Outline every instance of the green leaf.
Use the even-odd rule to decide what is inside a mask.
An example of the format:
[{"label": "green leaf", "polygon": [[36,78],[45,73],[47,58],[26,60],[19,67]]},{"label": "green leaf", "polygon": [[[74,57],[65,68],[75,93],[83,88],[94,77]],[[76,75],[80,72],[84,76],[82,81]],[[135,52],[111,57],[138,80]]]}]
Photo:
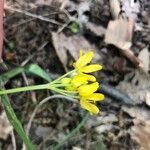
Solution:
[{"label": "green leaf", "polygon": [[51,80],[51,79],[49,75],[39,66],[36,64],[31,64],[25,67],[25,71],[29,72],[38,76],[48,81],[49,83]]},{"label": "green leaf", "polygon": [[[3,86],[7,81],[8,83],[8,80],[23,72],[26,72],[31,73],[40,77],[49,82],[51,82],[51,78],[50,77],[41,67],[36,64],[29,64],[31,65],[27,65],[23,67],[18,67],[12,70],[7,72],[0,75],[0,80],[3,81]],[[1,83],[2,85],[2,82]]]},{"label": "green leaf", "polygon": [[2,98],[1,99],[5,109],[7,116],[9,120],[12,125],[23,141],[25,143],[28,150],[34,150],[34,146],[33,145],[26,134],[20,122],[17,118],[13,109],[11,106],[10,102],[9,101],[8,96],[4,95],[0,97]]},{"label": "green leaf", "polygon": [[71,31],[73,33],[78,33],[80,29],[80,27],[78,23],[74,21],[69,25],[70,32]]},{"label": "green leaf", "polygon": [[4,82],[6,82],[10,79],[23,72],[24,70],[24,68],[22,67],[18,67],[12,70],[7,72],[0,75],[0,79]]}]

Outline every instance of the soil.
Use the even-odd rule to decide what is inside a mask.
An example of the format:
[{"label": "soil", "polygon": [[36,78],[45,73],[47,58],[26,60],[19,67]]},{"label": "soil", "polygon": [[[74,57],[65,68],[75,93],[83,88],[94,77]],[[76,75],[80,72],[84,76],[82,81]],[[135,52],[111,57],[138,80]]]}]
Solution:
[{"label": "soil", "polygon": [[[58,0],[29,0],[31,1],[5,0],[4,30],[5,34],[4,39],[3,64],[0,68],[0,75],[24,64],[37,64],[47,72],[52,79],[56,78],[72,68],[72,64],[78,57],[79,50],[78,47],[82,49],[86,52],[91,49],[95,49],[95,62],[103,65],[104,69],[96,74],[97,79],[100,83],[100,90],[105,96],[105,100],[97,105],[101,108],[101,114],[90,116],[84,125],[75,135],[71,137],[62,145],[60,149],[65,150],[101,150],[105,149],[116,150],[130,150],[139,149],[149,150],[150,146],[148,141],[142,141],[142,139],[150,137],[150,133],[145,131],[150,130],[149,118],[150,108],[149,102],[150,86],[150,4],[148,0],[126,0],[118,1],[120,10],[117,17],[113,15],[112,7],[117,10],[117,4],[115,3],[111,6],[109,0],[68,0],[64,1]],[[42,106],[38,111],[33,121],[30,138],[39,150],[46,149],[52,149],[52,145],[57,144],[77,126],[85,115],[84,111],[78,104],[61,99],[57,99],[49,102]],[[9,96],[12,105],[19,119],[25,128],[37,103],[54,93],[50,91],[46,90],[45,91],[29,92],[25,92]],[[131,41],[128,33],[124,43],[128,42],[132,45],[128,49],[127,53],[132,52],[134,57],[129,58],[124,52],[123,46],[106,42],[105,37],[108,30],[108,26],[111,21],[116,21],[121,18],[127,21],[131,19],[134,23],[134,27],[131,33]],[[11,78],[5,85],[6,88],[12,88],[20,86],[42,84],[46,82],[42,79],[29,73],[24,73]],[[0,148],[8,150],[13,148],[10,134],[7,139],[0,139]],[[16,132],[15,134],[17,149],[21,149],[22,143]],[[140,54],[143,67],[139,66],[132,61],[132,58],[138,59]],[[79,28],[75,34],[71,29],[71,26],[75,22]],[[1,113],[4,111],[1,107]],[[57,37],[58,40],[53,40]],[[143,132],[140,132],[141,128]]]}]

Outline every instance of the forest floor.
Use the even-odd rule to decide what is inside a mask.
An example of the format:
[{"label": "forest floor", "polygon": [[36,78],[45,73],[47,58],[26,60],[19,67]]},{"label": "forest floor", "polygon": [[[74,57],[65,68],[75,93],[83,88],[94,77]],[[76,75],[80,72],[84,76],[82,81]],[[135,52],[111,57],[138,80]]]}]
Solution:
[{"label": "forest floor", "polygon": [[[68,150],[103,150],[107,149],[112,150],[150,150],[150,145],[149,141],[150,137],[150,2],[147,0],[56,0],[6,0],[4,7],[4,40],[3,63],[0,67],[0,75],[17,68],[32,64],[33,66],[40,67],[49,74],[50,79],[54,79],[59,76],[72,69],[73,62],[78,59],[80,48],[85,52],[90,50],[94,51],[94,62],[102,65],[104,69],[95,74],[100,85],[100,90],[105,96],[105,100],[97,104],[99,105],[101,112],[97,115],[90,116],[76,134],[70,135],[77,127],[85,116],[82,108],[78,104],[61,99],[56,99],[48,102],[40,107],[33,121],[30,134],[30,138],[39,150],[44,149],[51,149],[52,145],[57,144],[61,141],[61,146],[57,149]],[[34,109],[39,102],[53,93],[48,90],[35,91],[9,95],[12,105],[19,119],[24,127],[26,126]],[[15,132],[13,137],[12,136],[9,123],[8,123],[1,104],[0,105],[0,149],[9,150],[13,148],[13,144],[12,139],[16,139],[17,149],[21,149],[22,142]],[[8,89],[23,86],[47,83],[41,78],[37,76],[33,69],[34,74],[27,72],[22,72],[11,78],[4,86]],[[71,136],[62,142],[66,136]]]}]

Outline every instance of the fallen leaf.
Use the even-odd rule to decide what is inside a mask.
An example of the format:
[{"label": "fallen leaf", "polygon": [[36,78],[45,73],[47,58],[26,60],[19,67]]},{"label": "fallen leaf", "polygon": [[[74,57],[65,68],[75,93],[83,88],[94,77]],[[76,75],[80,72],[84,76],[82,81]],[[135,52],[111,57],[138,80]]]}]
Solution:
[{"label": "fallen leaf", "polygon": [[38,126],[35,132],[35,133],[38,137],[42,137],[43,139],[48,136],[49,136],[53,129],[50,127],[44,127],[40,125],[41,126]]},{"label": "fallen leaf", "polygon": [[144,72],[140,70],[139,70],[135,71],[135,73],[127,76],[126,76],[124,80],[119,83],[116,88],[125,93],[133,100],[135,104],[139,104],[145,102],[146,95],[150,90],[149,91],[150,87],[150,76],[148,75]]},{"label": "fallen leaf", "polygon": [[106,31],[105,38],[105,42],[109,44],[112,44],[123,50],[129,49],[132,44],[131,42],[132,38],[132,35],[134,24],[132,21],[128,21],[124,19],[116,19],[118,20],[110,21],[109,23]]},{"label": "fallen leaf", "polygon": [[103,124],[105,125],[101,125],[95,128],[95,129],[99,134],[103,133],[108,132],[112,129],[114,125],[108,124]]},{"label": "fallen leaf", "polygon": [[53,44],[57,54],[65,69],[66,69],[68,57],[68,56],[67,52],[68,53],[76,60],[78,59],[79,55],[79,50],[82,49],[84,53],[90,50],[93,50],[94,52],[94,60],[96,63],[96,61],[101,59],[99,55],[97,54],[96,47],[88,42],[84,37],[78,34],[79,35],[68,36],[68,37],[64,34],[63,33],[57,34],[59,33],[52,32],[52,36]]},{"label": "fallen leaf", "polygon": [[93,24],[95,23],[87,22],[86,24],[86,28],[92,32],[97,36],[103,36],[105,33],[106,29],[103,27],[99,25]]},{"label": "fallen leaf", "polygon": [[73,146],[72,150],[84,150],[81,148],[77,147]]},{"label": "fallen leaf", "polygon": [[76,15],[73,15],[72,19],[77,21],[77,22],[82,24],[83,23],[87,23],[89,19],[85,14],[86,12],[90,11],[91,3],[92,5],[91,1],[87,0],[89,1],[85,0],[82,0],[80,1],[76,3],[75,3],[71,1],[68,9],[69,12],[76,12]]},{"label": "fallen leaf", "polygon": [[138,15],[140,12],[140,2],[136,0],[137,1],[131,0],[123,0],[122,3],[122,10],[126,13],[129,18],[135,21],[138,19]]},{"label": "fallen leaf", "polygon": [[120,5],[120,1],[118,0],[111,0],[109,1],[112,15],[114,19],[117,19],[121,11]]},{"label": "fallen leaf", "polygon": [[135,124],[131,129],[131,133],[130,131],[131,137],[131,138],[137,142],[141,147],[140,149],[147,150],[149,150],[150,148],[150,141],[149,143],[150,135],[150,120],[147,120],[144,122],[140,120],[135,120],[134,123]]},{"label": "fallen leaf", "polygon": [[147,74],[148,72],[150,68],[149,69],[150,61],[150,52],[148,51],[148,47],[147,47],[143,49],[142,49],[139,54],[138,57],[143,63],[143,68],[142,68]]},{"label": "fallen leaf", "polygon": [[109,22],[105,35],[105,41],[107,44],[111,44],[114,45],[119,48],[120,52],[128,58],[134,65],[139,67],[143,67],[143,65],[142,63],[134,54],[130,49],[130,48],[132,44],[132,35],[134,26],[134,22],[130,20],[125,19],[127,20],[120,18],[122,19],[119,19],[112,21]]},{"label": "fallen leaf", "polygon": [[124,106],[123,105],[122,110],[132,117],[138,120],[142,120],[144,123],[146,120],[150,120],[150,113],[149,109],[145,108],[140,107],[142,106],[127,107],[129,106]]},{"label": "fallen leaf", "polygon": [[61,10],[65,8],[67,5],[68,7],[69,1],[70,0],[37,0],[36,3],[36,5],[43,5],[52,6],[56,6],[57,7],[58,5]]},{"label": "fallen leaf", "polygon": [[149,107],[150,105],[150,93],[149,91],[146,95],[146,103]]},{"label": "fallen leaf", "polygon": [[9,135],[13,129],[13,128],[9,122],[7,117],[5,113],[6,112],[2,112],[2,114],[0,116],[0,138],[6,140]]},{"label": "fallen leaf", "polygon": [[35,4],[40,5],[46,5],[50,6],[53,0],[37,0]]}]

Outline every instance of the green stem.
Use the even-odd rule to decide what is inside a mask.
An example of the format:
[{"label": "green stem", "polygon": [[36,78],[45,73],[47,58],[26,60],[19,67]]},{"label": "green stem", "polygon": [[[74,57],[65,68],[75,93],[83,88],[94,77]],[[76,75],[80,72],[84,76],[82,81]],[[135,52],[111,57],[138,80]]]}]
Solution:
[{"label": "green stem", "polygon": [[63,75],[57,79],[51,82],[50,84],[52,84],[56,83],[62,79],[63,78],[74,72],[75,72],[75,70],[71,70],[73,71],[70,71],[67,73]]},{"label": "green stem", "polygon": [[4,90],[0,91],[0,95],[7,94],[15,93],[22,92],[26,91],[35,90],[48,89],[49,88],[49,84],[45,84],[41,85],[37,85],[33,86],[21,87],[12,89]]},{"label": "green stem", "polygon": [[[59,87],[63,86],[60,84],[56,85],[54,84],[59,83],[60,80],[70,74],[74,72],[76,70],[73,70],[63,75],[57,79],[51,82],[51,83],[39,85],[32,86],[22,87],[11,89],[6,90],[2,90],[0,91],[0,95],[8,94],[21,92],[35,90],[49,89],[53,89],[53,87],[57,86],[55,87]],[[62,92],[64,91],[59,91],[59,93],[63,94],[60,92]],[[63,95],[65,95],[64,93]],[[55,90],[56,92],[56,89]]]},{"label": "green stem", "polygon": [[83,118],[83,120],[79,123],[75,129],[73,129],[73,131],[64,137],[65,138],[56,145],[52,147],[52,150],[60,150],[58,149],[62,148],[63,145],[71,139],[71,137],[72,137],[78,132],[88,119],[89,118],[89,114],[87,113]]},{"label": "green stem", "polygon": [[[72,98],[79,99],[79,97],[78,96],[70,95],[72,93],[65,91],[67,90],[64,90],[58,89],[54,87],[50,87],[50,89],[56,92],[61,94]],[[74,94],[73,92],[72,94]]]}]

